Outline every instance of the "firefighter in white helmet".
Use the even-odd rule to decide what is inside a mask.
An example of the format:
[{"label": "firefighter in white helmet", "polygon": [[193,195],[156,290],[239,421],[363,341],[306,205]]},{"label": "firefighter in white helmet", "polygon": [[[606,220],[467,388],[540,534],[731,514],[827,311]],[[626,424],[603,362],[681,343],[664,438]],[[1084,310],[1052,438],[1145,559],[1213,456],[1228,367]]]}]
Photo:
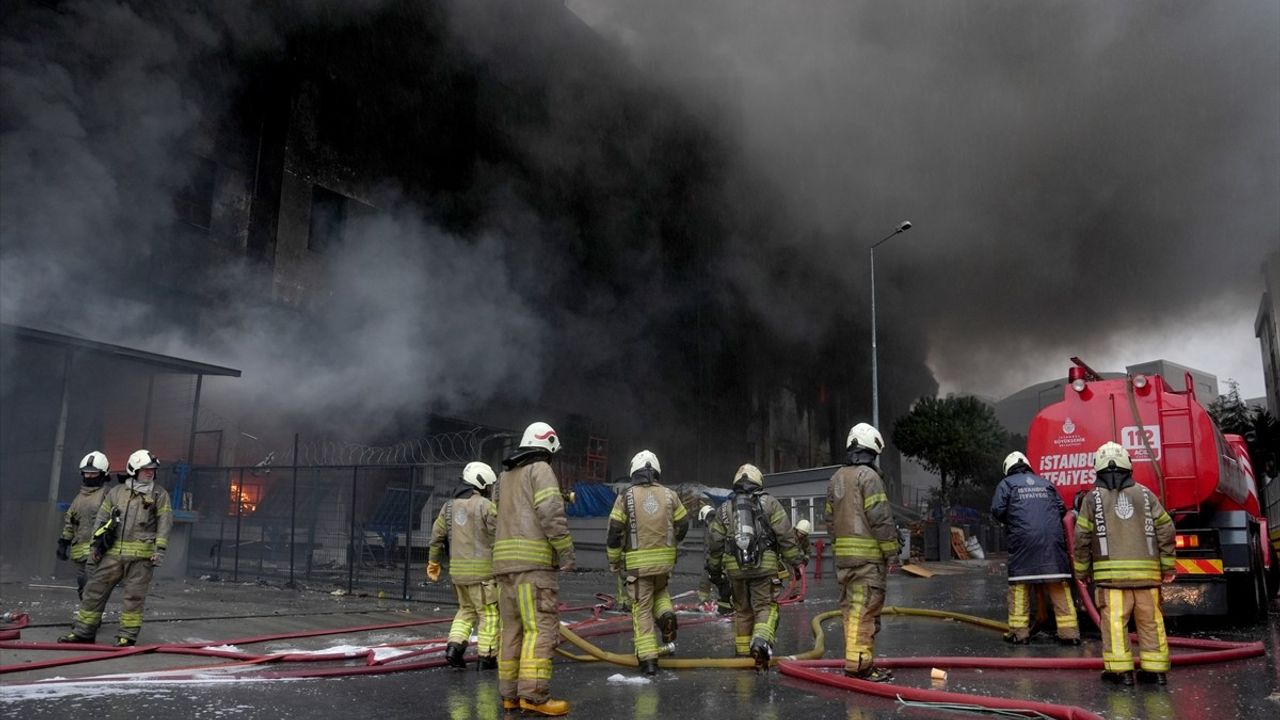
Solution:
[{"label": "firefighter in white helmet", "polygon": [[108,490],[95,518],[91,557],[97,566],[86,586],[72,632],[59,638],[59,642],[82,643],[94,642],[106,603],[117,584],[124,583],[124,602],[115,644],[118,648],[136,645],[141,628],[144,603],[154,569],[162,565],[173,520],[170,498],[166,490],[154,482],[159,462],[149,450],[141,449],[129,456],[126,465],[127,481]]},{"label": "firefighter in white helmet", "polygon": [[494,571],[498,582],[501,637],[498,671],[503,708],[551,716],[569,713],[569,702],[550,697],[553,650],[559,642],[558,587],[557,570],[568,573],[576,564],[573,542],[568,527],[564,498],[549,460],[562,447],[556,431],[545,422],[535,422],[527,427],[516,452],[505,460],[497,488],[497,523],[494,547]]},{"label": "firefighter in white helmet", "polygon": [[835,472],[829,483],[825,508],[830,532],[833,539],[837,578],[840,585],[846,648],[845,675],[876,682],[892,680],[893,672],[874,666],[874,639],[880,628],[880,614],[884,604],[889,562],[897,556],[899,549],[898,535],[880,471],[876,464],[885,444],[877,429],[866,423],[858,423],[848,433],[845,465]]},{"label": "firefighter in white helmet", "polygon": [[1008,454],[1002,465],[1005,478],[998,484],[993,497],[990,512],[1006,529],[1009,550],[1007,603],[1009,632],[1005,634],[1005,640],[1017,644],[1028,643],[1032,631],[1033,599],[1047,595],[1053,607],[1058,640],[1063,644],[1080,645],[1080,638],[1077,617],[1069,586],[1071,571],[1065,531],[1062,522],[1066,508],[1055,486],[1032,471],[1029,461],[1023,453],[1015,451]]},{"label": "firefighter in white helmet", "polygon": [[688,528],[687,512],[677,493],[660,485],[661,467],[658,457],[650,450],[642,450],[633,457],[630,469],[631,485],[618,496],[610,513],[606,541],[606,551],[611,571],[625,576],[627,595],[631,601],[634,635],[634,649],[641,671],[649,675],[656,675],[660,651],[656,629],[660,632],[662,644],[669,650],[673,649],[677,633],[677,620],[668,589],[668,583],[675,564],[678,544],[683,540]]},{"label": "firefighter in white helmet", "polygon": [[1074,546],[1074,569],[1078,577],[1092,579],[1103,644],[1104,680],[1133,685],[1134,665],[1126,628],[1132,613],[1138,637],[1142,670],[1136,680],[1164,685],[1170,662],[1161,607],[1160,584],[1172,582],[1176,576],[1174,523],[1155,494],[1133,481],[1131,460],[1125,449],[1113,441],[1100,446],[1094,455],[1095,486],[1086,493],[1076,520]]},{"label": "firefighter in white helmet", "polygon": [[496,505],[489,499],[489,489],[498,481],[492,469],[484,462],[470,462],[463,468],[459,484],[451,499],[445,501],[433,524],[426,574],[432,583],[440,579],[442,560],[447,559],[458,606],[450,631],[446,648],[446,658],[450,667],[465,668],[464,655],[472,629],[477,631],[478,670],[498,668],[497,650],[498,634],[498,592],[493,569],[493,550],[497,519]]},{"label": "firefighter in white helmet", "polygon": [[753,657],[758,671],[767,669],[772,655],[778,612],[779,585],[776,574],[780,559],[798,572],[801,560],[788,514],[779,502],[764,491],[763,475],[755,465],[743,464],[734,474],[733,495],[719,507],[708,528],[710,536],[706,571],[714,579],[722,572],[727,575],[732,586],[736,655]]},{"label": "firefighter in white helmet", "polygon": [[83,600],[83,593],[88,577],[92,575],[95,565],[92,561],[90,546],[97,512],[107,491],[104,484],[107,479],[110,465],[107,457],[99,451],[92,451],[81,460],[79,469],[82,484],[78,494],[65,512],[62,533],[58,541],[57,556],[60,560],[70,560],[77,565],[77,589],[79,597]]},{"label": "firefighter in white helmet", "polygon": [[[726,616],[733,613],[731,585],[722,570],[713,577],[710,573],[705,573],[700,581],[697,592],[700,603],[706,603],[711,601],[714,589],[716,599],[716,610],[719,615]],[[699,508],[698,519],[704,526],[704,555],[708,553],[711,541],[710,524],[715,516],[716,508],[708,503]]]}]

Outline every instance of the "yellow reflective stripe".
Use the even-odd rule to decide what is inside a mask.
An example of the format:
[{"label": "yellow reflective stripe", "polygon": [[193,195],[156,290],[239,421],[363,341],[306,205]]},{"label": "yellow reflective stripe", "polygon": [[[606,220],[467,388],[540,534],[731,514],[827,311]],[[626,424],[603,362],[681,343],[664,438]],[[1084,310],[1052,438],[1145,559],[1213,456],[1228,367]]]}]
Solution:
[{"label": "yellow reflective stripe", "polygon": [[534,493],[533,498],[533,503],[535,506],[542,503],[544,501],[559,494],[558,488],[551,487],[553,488],[545,488]]},{"label": "yellow reflective stripe", "polygon": [[536,659],[521,659],[519,665],[519,678],[522,680],[550,680],[552,673],[551,659]]},{"label": "yellow reflective stripe", "polygon": [[676,508],[673,518],[676,522],[686,517],[688,513],[684,507],[683,503],[678,502]]},{"label": "yellow reflective stripe", "polygon": [[892,540],[879,542],[879,548],[884,555],[888,556],[896,554],[898,547],[897,542]]},{"label": "yellow reflective stripe", "polygon": [[1078,516],[1076,523],[1076,527],[1088,531],[1092,531],[1094,528],[1093,521],[1083,514]]},{"label": "yellow reflective stripe", "polygon": [[136,557],[149,557],[153,554],[155,545],[154,542],[142,541],[118,541],[111,549],[111,554],[123,556]]},{"label": "yellow reflective stripe", "polygon": [[167,538],[156,538],[155,543],[156,547],[160,549],[167,549]]},{"label": "yellow reflective stripe", "polygon": [[620,509],[616,508],[611,511],[609,516],[610,520],[621,522],[626,522],[626,515]]},{"label": "yellow reflective stripe", "polygon": [[1077,575],[1083,576],[1089,573],[1091,566],[1089,562],[1074,561],[1073,564],[1073,569]]},{"label": "yellow reflective stripe", "polygon": [[1100,559],[1095,562],[1095,566],[1099,569],[1156,569],[1159,565],[1159,561],[1155,559],[1145,560],[1122,560]]},{"label": "yellow reflective stripe", "polygon": [[572,547],[573,541],[570,535],[567,534],[561,537],[548,539],[550,544],[556,551],[563,551]]},{"label": "yellow reflective stripe", "polygon": [[[835,557],[848,557],[878,560],[882,558],[884,554],[880,544],[873,538],[852,536],[848,537],[837,537],[835,541]],[[896,549],[895,542],[892,549]]]},{"label": "yellow reflective stripe", "polygon": [[1106,589],[1108,602],[1107,615],[1109,637],[1104,639],[1110,643],[1104,642],[1103,656],[1104,662],[1104,669],[1110,672],[1126,672],[1133,669],[1132,657],[1128,649],[1125,618],[1123,611],[1123,591],[1116,589]]},{"label": "yellow reflective stripe", "polygon": [[1155,519],[1154,523],[1158,526],[1164,525],[1173,522],[1167,511]]},{"label": "yellow reflective stripe", "polygon": [[627,569],[674,564],[676,559],[676,550],[673,546],[669,548],[658,548],[629,550],[625,552],[626,563]]},{"label": "yellow reflective stripe", "polygon": [[537,540],[529,540],[521,538],[513,538],[495,542],[493,558],[495,561],[508,560],[527,560],[549,564],[551,560],[552,550],[550,544],[545,541]]},{"label": "yellow reflective stripe", "polygon": [[868,509],[881,502],[887,502],[887,496],[885,493],[881,492],[869,496],[864,499],[864,509]]},{"label": "yellow reflective stripe", "polygon": [[517,586],[517,594],[523,635],[520,659],[521,670],[526,659],[533,659],[537,637],[536,608],[534,597],[534,585],[526,583]]},{"label": "yellow reflective stripe", "polygon": [[75,561],[84,560],[89,557],[91,549],[91,541],[85,541],[85,542],[73,544],[70,550],[70,558]]},{"label": "yellow reflective stripe", "polygon": [[139,628],[142,624],[142,611],[122,611],[119,616],[120,622],[120,626],[126,628]]},{"label": "yellow reflective stripe", "polygon": [[499,659],[498,666],[498,678],[504,680],[514,680],[518,679],[518,674],[519,664],[518,660],[507,660]]},{"label": "yellow reflective stripe", "polygon": [[606,547],[606,554],[607,558],[611,563],[615,563],[621,560],[622,556],[622,549],[619,547]]}]

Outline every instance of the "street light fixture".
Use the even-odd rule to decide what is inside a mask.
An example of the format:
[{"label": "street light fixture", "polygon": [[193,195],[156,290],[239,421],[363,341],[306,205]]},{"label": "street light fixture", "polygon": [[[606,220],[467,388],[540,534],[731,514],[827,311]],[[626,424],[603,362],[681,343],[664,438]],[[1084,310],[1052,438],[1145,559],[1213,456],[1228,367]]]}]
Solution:
[{"label": "street light fixture", "polygon": [[882,432],[884,431],[880,426],[878,380],[877,334],[876,319],[875,278],[875,248],[913,227],[912,222],[903,220],[894,231],[874,244],[870,248],[871,298],[871,312],[872,320],[871,339],[873,402],[873,412],[872,425]]}]

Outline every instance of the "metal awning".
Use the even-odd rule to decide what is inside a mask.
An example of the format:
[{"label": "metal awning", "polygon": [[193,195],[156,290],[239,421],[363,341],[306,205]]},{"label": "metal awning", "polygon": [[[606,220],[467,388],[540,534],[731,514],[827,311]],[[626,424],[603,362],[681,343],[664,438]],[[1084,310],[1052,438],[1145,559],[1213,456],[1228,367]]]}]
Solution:
[{"label": "metal awning", "polygon": [[0,337],[74,349],[110,358],[147,365],[163,371],[197,375],[241,377],[241,370],[178,358],[113,344],[96,341],[71,335],[4,323],[0,323]]}]

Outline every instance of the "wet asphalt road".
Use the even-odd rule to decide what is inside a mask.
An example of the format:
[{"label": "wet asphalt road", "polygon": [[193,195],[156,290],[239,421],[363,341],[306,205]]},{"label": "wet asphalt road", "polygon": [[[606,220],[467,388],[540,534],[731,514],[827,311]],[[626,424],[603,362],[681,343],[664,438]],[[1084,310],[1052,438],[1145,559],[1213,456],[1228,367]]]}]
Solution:
[{"label": "wet asphalt road", "polygon": [[[281,718],[296,717],[501,719],[494,675],[437,669],[370,677],[258,682],[145,682],[42,687],[18,684],[39,678],[150,670],[218,662],[203,658],[151,655],[142,657],[0,677],[0,716],[19,718]],[[1104,687],[1093,671],[952,670],[945,689],[1078,705],[1108,718],[1280,718],[1280,675],[1273,654],[1280,641],[1280,607],[1274,603],[1271,620],[1247,627],[1216,623],[1171,623],[1170,633],[1230,640],[1263,640],[1268,657],[1193,668],[1174,668],[1168,689]],[[775,671],[759,677],[750,670],[662,670],[652,683],[611,682],[610,677],[636,678],[635,670],[559,659],[555,664],[554,695],[570,700],[577,718],[852,718],[957,718],[965,715],[901,705],[783,677]],[[161,617],[267,616],[236,619],[156,622],[144,627],[144,641],[207,641],[214,646],[225,638],[313,628],[337,628],[448,615],[450,608],[401,603],[222,584],[189,583],[162,589],[155,613]],[[1022,649],[1002,644],[997,633],[948,621],[885,616],[877,648],[881,655],[1095,656],[1101,651],[1095,635],[1080,648],[1061,648],[1046,639]],[[890,582],[889,604],[946,609],[1002,619],[1005,583],[999,566],[975,564],[926,580],[894,576]],[[810,648],[809,618],[836,607],[836,586],[829,579],[811,584],[809,600],[783,610],[777,652],[788,654]],[[243,648],[250,651],[329,648],[338,645],[372,645],[444,634],[446,625],[287,641]],[[680,633],[679,652],[683,657],[732,655],[732,630],[725,620],[689,626]],[[612,582],[602,573],[578,573],[565,580],[561,599],[570,604],[585,603]],[[66,599],[44,595],[35,622],[71,610]],[[828,622],[826,658],[840,658],[844,648],[838,622]],[[929,688],[928,670],[899,670],[899,682]],[[630,652],[628,633],[595,639],[605,649]],[[6,608],[18,597],[30,604],[30,591],[8,583],[0,588]],[[5,665],[56,655],[5,650],[0,657]],[[62,630],[57,626],[24,630],[23,640],[50,640]],[[695,587],[697,578],[679,575],[672,581],[675,593]]]}]

